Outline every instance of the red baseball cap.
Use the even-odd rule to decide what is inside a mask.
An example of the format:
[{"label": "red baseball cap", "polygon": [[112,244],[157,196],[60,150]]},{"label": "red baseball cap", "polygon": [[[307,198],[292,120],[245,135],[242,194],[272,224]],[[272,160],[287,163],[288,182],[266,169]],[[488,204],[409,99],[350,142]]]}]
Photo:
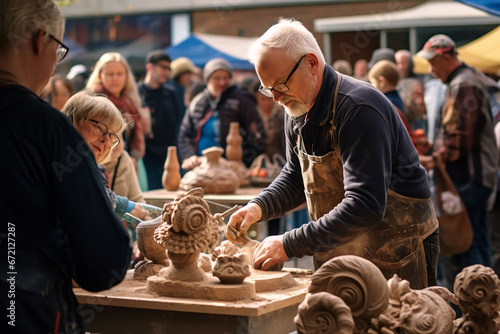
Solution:
[{"label": "red baseball cap", "polygon": [[422,50],[416,55],[425,59],[429,60],[433,58],[438,55],[441,55],[446,53],[451,54],[457,54],[456,46],[454,41],[446,35],[442,34],[438,34],[431,37],[425,44]]}]

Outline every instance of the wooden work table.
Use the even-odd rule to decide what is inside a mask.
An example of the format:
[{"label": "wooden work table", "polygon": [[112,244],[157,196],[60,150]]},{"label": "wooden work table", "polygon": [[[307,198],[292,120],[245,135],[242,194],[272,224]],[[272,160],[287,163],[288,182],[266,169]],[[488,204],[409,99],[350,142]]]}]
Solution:
[{"label": "wooden work table", "polygon": [[[265,188],[249,187],[244,187],[236,190],[235,194],[205,194],[203,198],[208,201],[215,202],[226,206],[243,205],[247,204],[251,200],[261,192]],[[162,207],[165,203],[173,201],[177,194],[187,192],[182,190],[174,191],[168,191],[164,189],[157,189],[159,190],[154,190],[143,192],[144,197],[147,203],[160,207]]]},{"label": "wooden work table", "polygon": [[297,313],[297,307],[304,299],[312,275],[308,272],[299,270],[289,269],[298,284],[288,289],[257,293],[257,299],[232,302],[203,300],[191,298],[177,298],[157,296],[146,292],[145,282],[131,279],[131,270],[123,282],[111,289],[97,293],[92,293],[76,287],[74,292],[80,304],[87,331],[105,334],[110,333],[201,333],[205,334],[218,333],[289,333],[296,330],[293,319]]}]

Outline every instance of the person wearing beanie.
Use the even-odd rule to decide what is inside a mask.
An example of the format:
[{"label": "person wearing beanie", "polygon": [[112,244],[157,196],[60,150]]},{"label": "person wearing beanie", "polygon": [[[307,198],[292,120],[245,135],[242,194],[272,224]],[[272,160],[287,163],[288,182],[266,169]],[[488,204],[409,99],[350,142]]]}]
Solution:
[{"label": "person wearing beanie", "polygon": [[225,60],[221,58],[215,58],[206,63],[203,72],[203,78],[207,87],[193,99],[188,108],[182,122],[178,139],[178,149],[184,169],[192,169],[200,163],[199,157],[204,149],[215,146],[226,148],[226,140],[231,122],[238,122],[242,138],[243,162],[248,168],[256,156],[263,154],[265,147],[265,140],[263,124],[256,107],[255,100],[248,91],[239,87],[231,82],[232,76],[232,66]]},{"label": "person wearing beanie", "polygon": [[370,70],[378,61],[383,60],[388,60],[396,64],[395,53],[393,49],[387,48],[380,48],[373,51],[372,56],[369,62],[368,63],[368,70]]},{"label": "person wearing beanie", "polygon": [[185,95],[188,88],[193,81],[193,75],[199,71],[190,59],[186,57],[179,57],[172,61],[170,67],[171,67],[170,78],[171,78],[168,82],[168,84],[175,88],[177,99],[177,104],[180,111],[183,116],[187,106],[185,103]]},{"label": "person wearing beanie", "polygon": [[143,160],[147,174],[148,186],[150,190],[163,188],[162,181],[162,176],[164,169],[164,163],[166,159],[168,146],[176,146],[178,133],[183,114],[178,105],[176,91],[171,87],[165,84],[168,80],[171,69],[171,58],[162,50],[150,51],[146,58],[146,75],[143,82],[138,83],[138,88],[141,98],[143,106],[149,108],[151,117],[151,131],[150,135],[146,137],[146,152]]}]

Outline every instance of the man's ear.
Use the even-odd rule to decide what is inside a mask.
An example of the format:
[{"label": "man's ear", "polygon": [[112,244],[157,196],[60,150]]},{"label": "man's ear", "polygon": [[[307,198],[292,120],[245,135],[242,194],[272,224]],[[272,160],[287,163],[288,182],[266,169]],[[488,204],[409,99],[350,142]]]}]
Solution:
[{"label": "man's ear", "polygon": [[43,43],[43,39],[46,34],[46,31],[42,30],[38,30],[34,35],[32,41],[33,51],[35,55],[36,55],[40,54],[41,50],[42,50],[44,45]]},{"label": "man's ear", "polygon": [[151,71],[154,66],[152,63],[147,63],[146,65],[146,69],[147,71]]},{"label": "man's ear", "polygon": [[312,74],[316,74],[318,70],[319,66],[319,60],[317,56],[313,53],[308,53],[304,59],[308,67],[309,68],[310,68]]}]

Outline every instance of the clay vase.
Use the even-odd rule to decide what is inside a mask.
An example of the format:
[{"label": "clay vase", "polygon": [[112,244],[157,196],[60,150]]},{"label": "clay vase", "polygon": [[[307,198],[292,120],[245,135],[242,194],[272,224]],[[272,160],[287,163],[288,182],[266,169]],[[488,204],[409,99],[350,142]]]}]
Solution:
[{"label": "clay vase", "polygon": [[159,226],[163,224],[162,217],[160,216],[153,220],[145,221],[138,224],[136,228],[138,248],[145,257],[150,260],[154,263],[161,264],[165,266],[168,262],[167,259],[168,259],[165,248],[154,240],[154,232]]},{"label": "clay vase", "polygon": [[168,191],[175,191],[178,189],[179,185],[181,179],[180,166],[177,155],[177,148],[174,146],[169,146],[168,149],[167,156],[164,167],[164,172],[162,176],[162,183],[164,188]]},{"label": "clay vase", "polygon": [[239,122],[231,122],[228,134],[226,138],[226,144],[227,142],[226,151],[226,159],[233,161],[242,161],[242,147],[241,147],[243,140],[240,134],[239,129]]}]

